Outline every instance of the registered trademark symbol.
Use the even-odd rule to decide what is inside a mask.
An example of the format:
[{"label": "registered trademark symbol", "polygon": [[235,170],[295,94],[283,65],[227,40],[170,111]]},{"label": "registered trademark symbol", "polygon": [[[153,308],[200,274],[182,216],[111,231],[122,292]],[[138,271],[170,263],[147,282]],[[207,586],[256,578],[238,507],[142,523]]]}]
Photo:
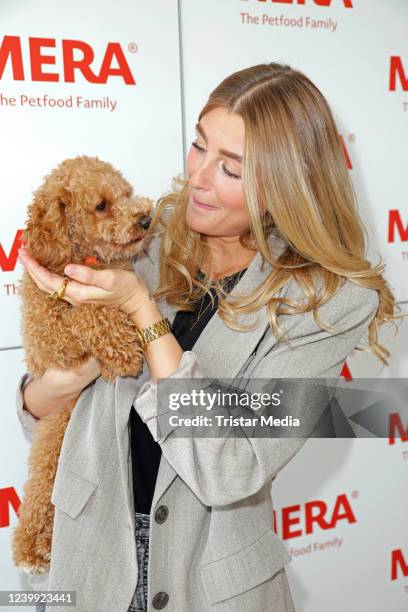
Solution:
[{"label": "registered trademark symbol", "polygon": [[354,143],[356,139],[356,138],[355,134],[349,134],[348,136],[348,140],[350,143]]},{"label": "registered trademark symbol", "polygon": [[355,491],[352,491],[351,496],[354,500],[355,499],[359,497],[359,492],[358,490],[353,490]]},{"label": "registered trademark symbol", "polygon": [[130,53],[137,53],[138,51],[138,45],[134,42],[132,42],[128,44],[128,49]]}]

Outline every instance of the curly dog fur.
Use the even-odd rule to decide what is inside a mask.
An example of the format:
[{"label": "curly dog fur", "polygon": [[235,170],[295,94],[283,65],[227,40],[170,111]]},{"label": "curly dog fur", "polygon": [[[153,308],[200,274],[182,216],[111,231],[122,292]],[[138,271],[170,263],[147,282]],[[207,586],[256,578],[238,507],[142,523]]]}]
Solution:
[{"label": "curly dog fur", "polygon": [[[80,156],[61,162],[44,180],[28,209],[28,220],[23,238],[30,253],[43,266],[60,276],[68,263],[92,264],[97,269],[111,268],[132,269],[131,259],[140,252],[147,238],[153,201],[148,198],[134,197],[132,188],[119,171],[96,157]],[[48,367],[61,370],[79,367],[93,354],[100,363],[102,377],[112,383],[117,376],[137,376],[141,371],[142,354],[133,323],[129,317],[117,307],[86,304],[75,307],[63,300],[52,300],[38,287],[25,271],[18,287],[22,302],[21,315],[21,329],[27,369],[34,377],[41,377]],[[19,510],[19,524],[14,528],[12,542],[14,563],[26,572],[37,575],[49,570],[54,511],[51,498],[58,460],[65,431],[75,404],[63,410],[56,410],[38,422],[28,461],[29,477],[24,487],[24,498]]]}]

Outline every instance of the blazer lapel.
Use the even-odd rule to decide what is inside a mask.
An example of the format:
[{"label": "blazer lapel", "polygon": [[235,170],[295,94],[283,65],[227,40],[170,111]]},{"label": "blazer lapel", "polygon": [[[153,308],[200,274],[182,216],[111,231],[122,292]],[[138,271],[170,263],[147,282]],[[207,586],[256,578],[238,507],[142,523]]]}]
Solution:
[{"label": "blazer lapel", "polygon": [[[229,328],[223,321],[217,312],[213,315],[200,335],[192,349],[197,356],[202,370],[206,377],[234,379],[253,351],[269,326],[266,309],[265,306],[255,313],[243,314],[238,318],[239,322],[245,325],[251,325],[255,322],[259,323],[253,331],[241,332]],[[271,264],[266,261],[262,262],[262,255],[258,252],[245,273],[230,293],[231,296],[245,295],[262,283],[271,271]],[[177,475],[168,462],[163,460],[163,454],[160,463],[152,505],[152,509]],[[287,246],[287,242],[273,232],[269,239],[269,246],[274,258],[277,259]],[[161,312],[172,323],[178,310],[163,299],[157,303]]]},{"label": "blazer lapel", "polygon": [[[216,377],[231,378],[235,376],[265,330],[266,320],[266,309],[263,308],[256,313],[241,315],[238,320],[245,325],[251,325],[258,320],[259,324],[253,331],[245,332],[238,332],[228,327],[223,321],[217,311],[209,321],[191,350],[197,354],[202,369],[207,377]],[[270,269],[270,265],[265,262],[264,269],[261,270],[261,257],[259,252],[252,261],[248,269],[230,293],[231,296],[243,295],[250,291],[263,281]],[[158,306],[163,315],[168,317],[172,324],[176,314],[176,308],[164,301],[159,301]]]}]

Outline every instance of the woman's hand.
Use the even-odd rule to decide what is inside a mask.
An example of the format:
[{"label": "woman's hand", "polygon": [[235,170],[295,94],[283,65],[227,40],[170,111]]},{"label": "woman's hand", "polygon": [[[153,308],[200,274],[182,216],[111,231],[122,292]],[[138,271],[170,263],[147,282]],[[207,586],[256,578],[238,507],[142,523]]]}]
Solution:
[{"label": "woman's hand", "polygon": [[63,395],[67,395],[80,393],[85,387],[101,375],[100,363],[96,357],[92,356],[85,362],[74,368],[64,370],[60,370],[52,368],[48,368],[43,375],[43,379],[48,383],[50,387],[58,391]]},{"label": "woman's hand", "polygon": [[26,386],[23,392],[23,398],[24,408],[34,416],[37,420],[46,416],[52,413],[58,412],[75,405],[83,389],[100,376],[100,366],[98,360],[92,356],[83,364],[75,368],[64,370],[59,370],[52,368],[48,368],[41,377],[34,377]]},{"label": "woman's hand", "polygon": [[[134,314],[140,309],[142,305],[151,299],[148,287],[140,277],[131,271],[114,269],[100,270],[95,270],[87,266],[75,264],[68,264],[64,270],[65,275],[70,278],[63,299],[75,306],[87,304],[113,305],[120,308],[129,315]],[[37,286],[42,290],[48,293],[56,290],[62,285],[63,277],[48,270],[42,266],[22,247],[19,251],[19,262],[23,264]]]}]

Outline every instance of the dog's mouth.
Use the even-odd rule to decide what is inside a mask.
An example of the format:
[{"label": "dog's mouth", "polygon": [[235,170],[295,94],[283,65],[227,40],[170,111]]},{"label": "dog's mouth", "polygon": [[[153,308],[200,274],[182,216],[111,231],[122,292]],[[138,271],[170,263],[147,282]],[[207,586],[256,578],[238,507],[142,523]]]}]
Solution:
[{"label": "dog's mouth", "polygon": [[142,241],[145,237],[145,235],[140,235],[136,237],[131,239],[131,240],[124,242],[113,242],[113,244],[119,248],[123,248],[137,243]]},{"label": "dog's mouth", "polygon": [[125,244],[125,245],[129,245],[134,244],[143,240],[145,236],[140,236],[133,239],[132,239],[126,243]]}]

